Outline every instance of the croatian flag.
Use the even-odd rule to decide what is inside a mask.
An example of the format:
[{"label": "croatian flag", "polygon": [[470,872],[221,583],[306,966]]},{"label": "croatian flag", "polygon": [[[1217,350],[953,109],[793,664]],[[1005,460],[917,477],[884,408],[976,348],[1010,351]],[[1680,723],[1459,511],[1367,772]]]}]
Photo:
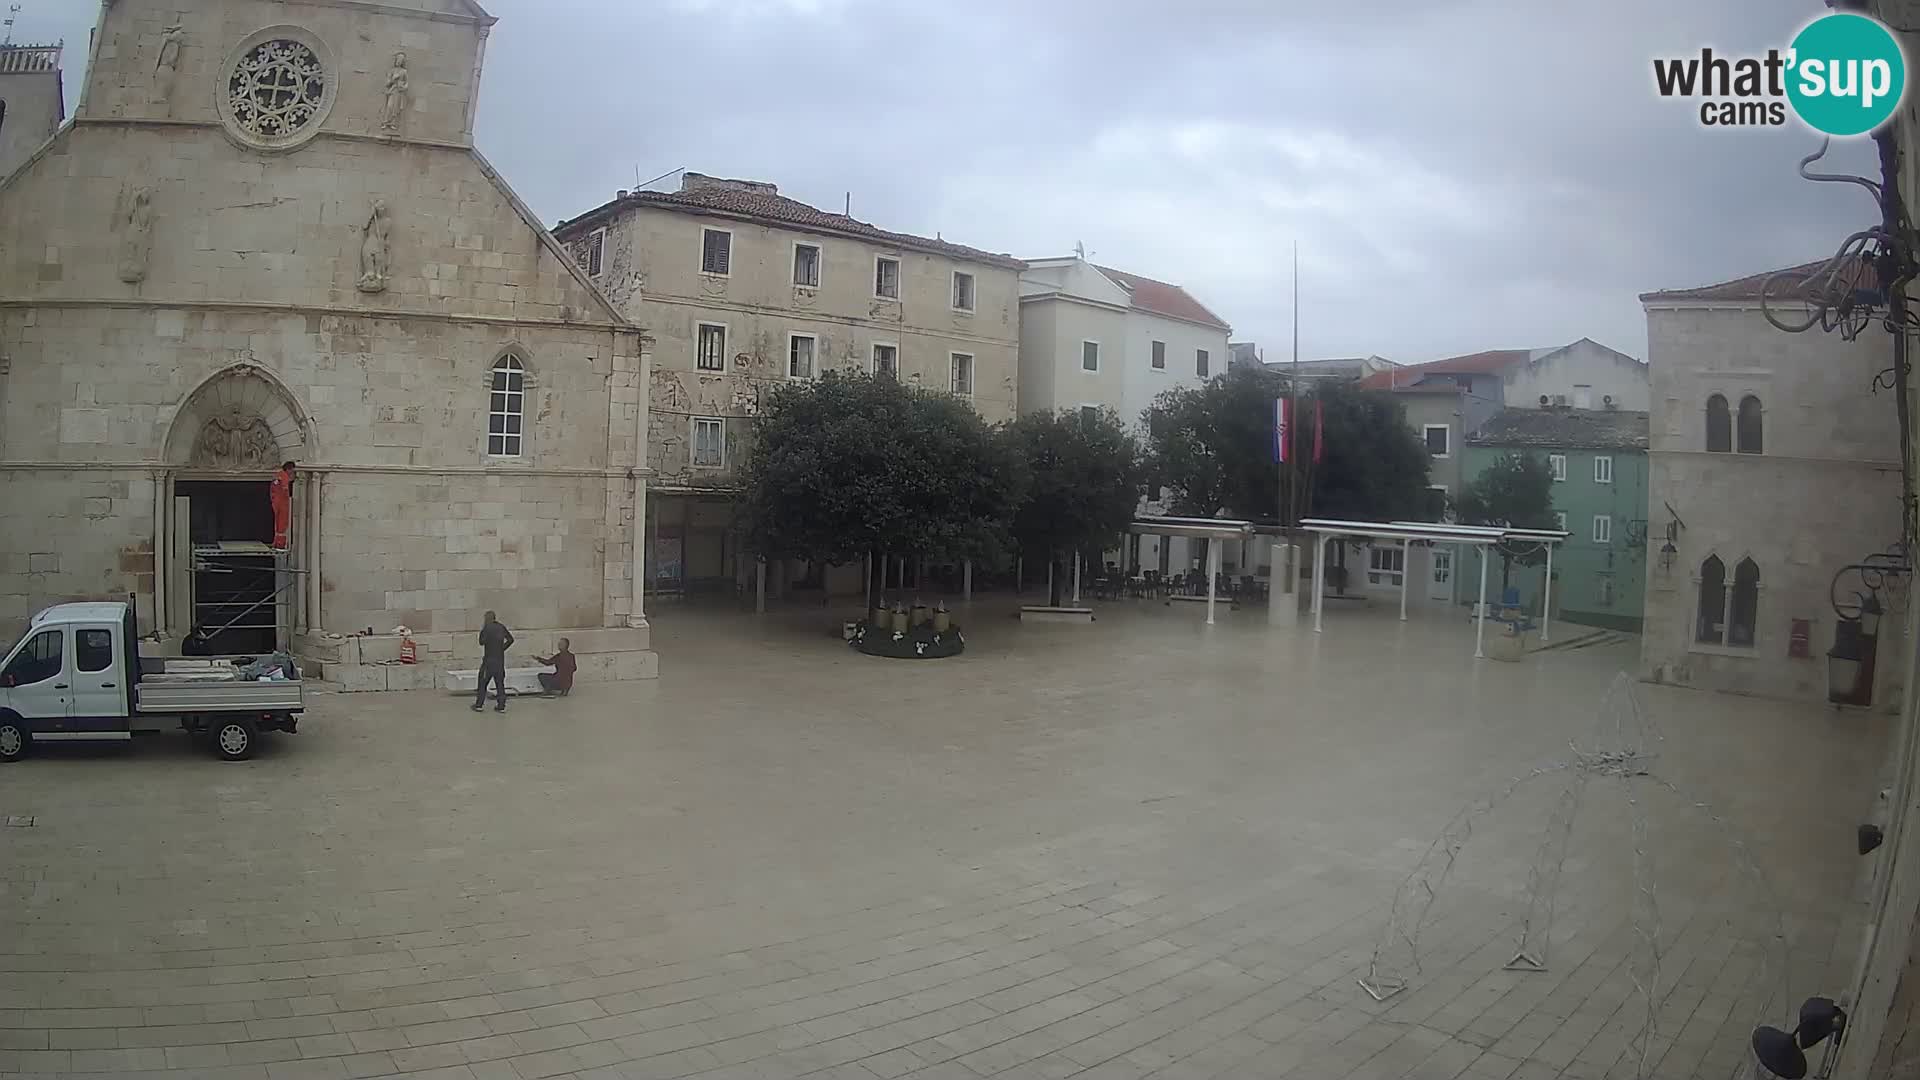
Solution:
[{"label": "croatian flag", "polygon": [[1287,460],[1287,449],[1289,422],[1289,403],[1287,398],[1276,398],[1274,412],[1274,426],[1275,436],[1274,449],[1276,462],[1284,464]]}]

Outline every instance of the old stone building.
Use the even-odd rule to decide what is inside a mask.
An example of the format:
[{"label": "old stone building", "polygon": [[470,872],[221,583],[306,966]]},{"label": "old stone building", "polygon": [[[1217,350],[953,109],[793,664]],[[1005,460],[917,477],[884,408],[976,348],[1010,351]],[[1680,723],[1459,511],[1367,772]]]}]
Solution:
[{"label": "old stone building", "polygon": [[[472,145],[481,55],[494,20],[470,0],[400,0],[396,3],[112,0],[104,4],[74,122],[0,186],[0,471],[10,504],[0,535],[0,618],[13,623],[54,600],[136,594],[144,628],[175,646],[193,630],[235,624],[219,644],[250,650],[289,640],[356,687],[414,686],[470,656],[483,610],[494,607],[534,651],[560,632],[572,637],[584,677],[650,675],[655,664],[634,580],[636,507],[645,497],[644,335],[614,310]],[[278,461],[297,462],[292,546],[274,567],[266,480]],[[411,627],[428,664],[386,670],[399,626]]]},{"label": "old stone building", "polygon": [[[1829,332],[1785,333],[1766,322],[1758,301],[1771,272],[1709,286],[1645,294],[1653,393],[1650,429],[1646,595],[1640,674],[1649,681],[1825,703],[1829,688],[1828,652],[1837,639],[1836,573],[1876,553],[1896,550],[1901,540],[1900,441],[1894,409],[1874,398],[1871,387],[1894,364],[1889,336],[1876,330],[1850,341]],[[1883,708],[1898,702],[1907,664],[1897,653],[1904,616],[1890,610],[1879,634],[1873,702]],[[1795,303],[1789,291],[1775,293],[1775,305]],[[1796,282],[1817,267],[1801,267]]]},{"label": "old stone building", "polygon": [[57,45],[0,45],[0,179],[10,173],[50,137],[65,119],[62,61],[63,46]]},{"label": "old stone building", "polygon": [[[650,581],[662,590],[731,589],[748,577],[754,556],[738,551],[731,530],[735,470],[745,459],[753,416],[766,389],[832,369],[888,375],[919,387],[962,395],[990,423],[1013,418],[1015,411],[1021,261],[942,240],[897,233],[780,195],[774,184],[685,173],[678,191],[622,191],[615,200],[556,226],[555,233],[626,315],[649,329],[652,346],[648,459],[656,470],[648,525]],[[819,584],[858,592],[862,580],[858,567],[827,576],[824,568],[810,568]],[[810,570],[798,565],[774,567],[773,586]]]}]

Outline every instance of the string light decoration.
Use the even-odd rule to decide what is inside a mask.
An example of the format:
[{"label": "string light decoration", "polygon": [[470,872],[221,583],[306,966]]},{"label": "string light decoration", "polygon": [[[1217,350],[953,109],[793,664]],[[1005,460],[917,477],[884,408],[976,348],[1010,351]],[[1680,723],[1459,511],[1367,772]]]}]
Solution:
[{"label": "string light decoration", "polygon": [[[1653,769],[1664,737],[1645,712],[1631,678],[1622,672],[1613,678],[1592,733],[1585,742],[1571,741],[1565,758],[1536,765],[1454,815],[1397,888],[1387,922],[1358,984],[1376,1001],[1383,1002],[1409,987],[1421,973],[1422,932],[1466,845],[1474,836],[1476,823],[1533,782],[1548,778],[1561,782],[1527,875],[1526,911],[1520,923],[1515,954],[1503,967],[1520,972],[1550,971],[1549,947],[1561,875],[1570,851],[1573,831],[1592,785],[1603,782],[1620,789],[1631,819],[1633,908],[1630,918],[1636,946],[1625,970],[1644,1009],[1644,1020],[1625,1052],[1635,1080],[1648,1080],[1657,1065],[1655,1050],[1660,1041],[1660,1009],[1667,947],[1651,850],[1655,829],[1648,797],[1656,793],[1712,826],[1727,846],[1735,868],[1773,915],[1771,932],[1780,947],[1775,960],[1762,948],[1757,986],[1770,987],[1757,1007],[1760,1021],[1785,999],[1793,966],[1784,910],[1741,832],[1706,801],[1689,795]],[[1743,1062],[1727,1075],[1744,1077],[1748,1066]]]}]

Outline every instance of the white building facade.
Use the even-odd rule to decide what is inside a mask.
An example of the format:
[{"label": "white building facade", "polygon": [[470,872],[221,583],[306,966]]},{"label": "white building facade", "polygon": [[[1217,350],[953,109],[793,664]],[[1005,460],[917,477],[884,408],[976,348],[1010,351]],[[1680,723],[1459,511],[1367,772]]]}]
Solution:
[{"label": "white building facade", "polygon": [[[1108,407],[1137,430],[1143,413],[1160,393],[1179,386],[1197,386],[1227,370],[1231,327],[1180,286],[1089,263],[1081,256],[1029,260],[1019,284],[1019,410],[1025,412]],[[1138,555],[1142,567],[1178,574],[1199,568],[1200,543],[1180,538],[1143,537]],[[1147,510],[1161,513],[1167,508],[1149,499]]]}]

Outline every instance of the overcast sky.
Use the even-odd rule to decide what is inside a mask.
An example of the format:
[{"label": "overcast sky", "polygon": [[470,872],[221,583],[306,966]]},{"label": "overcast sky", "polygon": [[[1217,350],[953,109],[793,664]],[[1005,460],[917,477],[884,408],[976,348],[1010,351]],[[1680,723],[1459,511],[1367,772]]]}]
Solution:
[{"label": "overcast sky", "polygon": [[[1794,165],[1818,140],[1801,126],[1717,133],[1700,128],[1694,107],[1654,96],[1652,57],[1785,46],[1800,25],[1826,10],[1819,0],[1630,0],[1577,5],[1520,0],[1384,0],[1353,6],[1246,0],[980,0],[970,3],[861,0],[483,0],[499,19],[488,44],[477,143],[548,224],[600,204],[618,189],[676,168],[773,181],[785,195],[837,209],[850,190],[856,218],[1029,258],[1068,254],[1078,240],[1098,262],[1183,284],[1274,360],[1291,352],[1290,244],[1300,243],[1302,357],[1375,353],[1408,363],[1484,348],[1554,346],[1585,336],[1644,358],[1643,290],[1703,284],[1828,255],[1846,233],[1875,219],[1860,188],[1800,181]],[[25,0],[14,40],[68,39],[73,102],[94,0]],[[1828,157],[1856,171],[1877,170],[1870,143],[1851,139]]]}]

